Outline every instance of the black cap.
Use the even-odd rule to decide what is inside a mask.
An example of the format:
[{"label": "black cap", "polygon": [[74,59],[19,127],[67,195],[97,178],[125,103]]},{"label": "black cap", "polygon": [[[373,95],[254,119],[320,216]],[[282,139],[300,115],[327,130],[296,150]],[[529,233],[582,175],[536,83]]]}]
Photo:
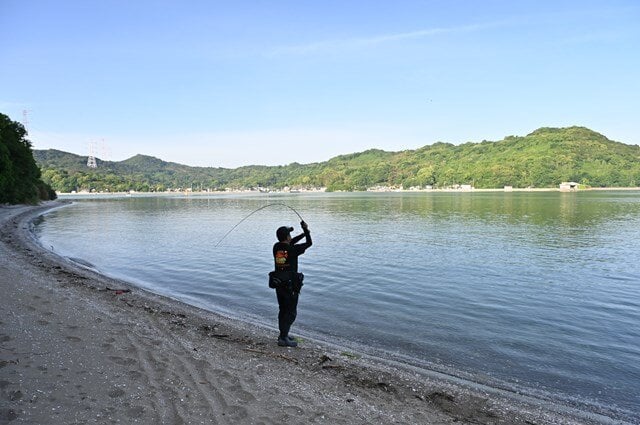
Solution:
[{"label": "black cap", "polygon": [[285,241],[290,234],[290,232],[294,230],[294,227],[282,226],[277,229],[276,234],[278,240],[281,241]]}]

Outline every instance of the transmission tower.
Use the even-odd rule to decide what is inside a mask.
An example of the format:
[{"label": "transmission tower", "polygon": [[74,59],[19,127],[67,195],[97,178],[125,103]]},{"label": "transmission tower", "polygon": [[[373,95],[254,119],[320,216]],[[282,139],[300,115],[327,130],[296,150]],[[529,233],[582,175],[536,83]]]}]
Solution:
[{"label": "transmission tower", "polygon": [[29,133],[29,119],[28,115],[30,111],[30,110],[25,109],[22,111],[23,117],[23,121],[22,123],[27,133]]},{"label": "transmission tower", "polygon": [[92,168],[97,168],[97,162],[94,154],[95,148],[95,143],[90,143],[89,146],[89,154],[87,162],[87,167]]}]

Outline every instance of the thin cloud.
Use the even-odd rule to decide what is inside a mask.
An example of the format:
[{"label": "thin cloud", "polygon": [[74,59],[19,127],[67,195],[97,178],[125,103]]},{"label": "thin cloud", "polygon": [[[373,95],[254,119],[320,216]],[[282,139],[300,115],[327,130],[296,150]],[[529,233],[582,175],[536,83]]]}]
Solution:
[{"label": "thin cloud", "polygon": [[467,33],[479,31],[503,25],[505,23],[488,23],[486,24],[477,24],[444,28],[435,28],[406,32],[376,35],[365,37],[328,40],[298,45],[276,47],[269,53],[274,56],[285,55],[298,55],[364,48],[369,47],[406,40],[419,39],[445,34]]}]

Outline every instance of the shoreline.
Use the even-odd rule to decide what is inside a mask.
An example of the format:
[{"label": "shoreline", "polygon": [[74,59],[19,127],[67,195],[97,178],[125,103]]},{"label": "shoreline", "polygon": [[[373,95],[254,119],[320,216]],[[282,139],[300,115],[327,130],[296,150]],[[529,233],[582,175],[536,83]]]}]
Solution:
[{"label": "shoreline", "polygon": [[278,347],[272,334],[262,327],[226,317],[161,296],[79,266],[41,247],[29,229],[33,220],[47,210],[63,204],[54,202],[37,207],[0,207],[0,285],[5,295],[0,302],[4,317],[0,319],[0,423],[107,423],[119,421],[126,423],[374,423],[577,424],[626,423],[589,412],[467,382],[412,371],[410,367],[367,356],[346,355],[339,348],[307,339],[296,349]]},{"label": "shoreline", "polygon": [[506,193],[519,192],[554,192],[571,193],[595,191],[640,191],[640,187],[592,187],[568,190],[564,190],[557,187],[553,188],[513,188],[509,189],[501,188],[442,189],[389,189],[354,191],[341,191],[327,192],[323,190],[309,190],[289,191],[273,190],[275,191],[244,190],[210,191],[176,191],[154,192],[138,192],[134,191],[122,192],[91,192],[83,191],[74,193],[64,192],[56,192],[57,195],[63,197],[110,196],[118,197],[131,196],[197,196],[233,195],[242,194],[286,195],[290,194],[295,195],[326,193],[433,193],[463,193],[486,192],[502,192]]}]

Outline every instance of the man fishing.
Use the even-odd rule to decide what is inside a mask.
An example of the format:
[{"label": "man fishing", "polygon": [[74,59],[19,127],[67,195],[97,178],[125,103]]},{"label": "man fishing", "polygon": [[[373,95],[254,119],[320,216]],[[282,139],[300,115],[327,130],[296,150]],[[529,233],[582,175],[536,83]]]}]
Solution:
[{"label": "man fishing", "polygon": [[[307,224],[304,220],[300,222],[303,233],[292,238],[290,232],[294,230],[293,227],[283,226],[277,229],[276,234],[278,240],[273,247],[273,255],[276,269],[270,274],[269,286],[275,288],[279,307],[278,321],[280,333],[278,339],[278,345],[286,347],[297,347],[297,341],[288,335],[290,328],[296,318],[299,293],[303,284],[304,275],[298,272],[298,256],[304,254],[307,249],[312,246],[312,240]],[[304,238],[305,243],[297,243]]]}]

